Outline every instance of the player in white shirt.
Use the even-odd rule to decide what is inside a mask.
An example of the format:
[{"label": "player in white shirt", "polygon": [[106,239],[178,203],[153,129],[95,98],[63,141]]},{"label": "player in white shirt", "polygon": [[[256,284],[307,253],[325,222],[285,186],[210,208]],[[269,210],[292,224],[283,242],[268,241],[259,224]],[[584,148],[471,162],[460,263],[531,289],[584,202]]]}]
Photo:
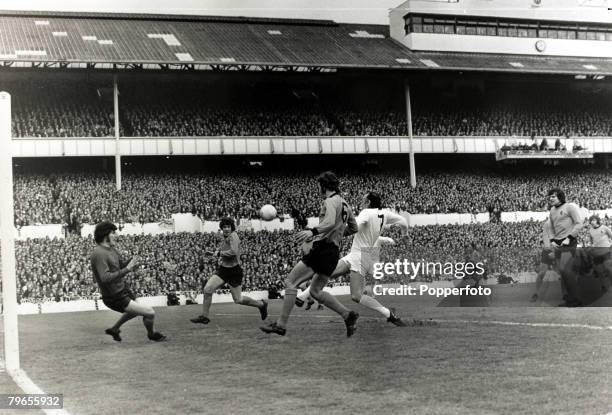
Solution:
[{"label": "player in white shirt", "polygon": [[[383,228],[394,225],[402,226],[404,236],[408,229],[408,224],[405,218],[398,214],[386,209],[382,209],[381,196],[374,192],[368,192],[364,197],[362,203],[363,209],[356,219],[359,231],[354,236],[350,253],[340,259],[331,277],[336,277],[350,273],[350,287],[352,300],[383,315],[391,323],[398,326],[405,326],[404,322],[395,314],[395,310],[385,307],[374,298],[364,293],[365,281],[366,276],[372,276],[374,263],[379,261],[378,251],[383,244],[395,244],[394,239],[380,236]],[[296,305],[301,307],[310,294],[308,287],[296,298]]]}]

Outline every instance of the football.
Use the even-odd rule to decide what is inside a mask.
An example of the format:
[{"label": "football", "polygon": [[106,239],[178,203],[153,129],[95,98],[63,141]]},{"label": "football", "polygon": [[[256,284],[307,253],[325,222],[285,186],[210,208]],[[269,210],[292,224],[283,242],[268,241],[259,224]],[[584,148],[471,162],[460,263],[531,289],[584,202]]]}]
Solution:
[{"label": "football", "polygon": [[263,220],[268,221],[270,221],[276,218],[277,214],[277,210],[276,209],[273,205],[268,204],[261,207],[260,212],[260,216]]}]

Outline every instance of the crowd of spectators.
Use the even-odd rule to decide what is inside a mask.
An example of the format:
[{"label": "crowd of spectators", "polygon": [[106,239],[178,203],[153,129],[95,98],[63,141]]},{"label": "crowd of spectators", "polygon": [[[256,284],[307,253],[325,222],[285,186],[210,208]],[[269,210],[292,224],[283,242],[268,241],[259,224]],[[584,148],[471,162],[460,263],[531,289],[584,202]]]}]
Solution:
[{"label": "crowd of spectators", "polygon": [[12,124],[13,136],[18,137],[114,137],[114,118],[112,101],[102,100],[95,88],[79,88],[67,82],[56,81],[47,83],[0,83],[0,90],[6,90],[11,94],[12,102]]},{"label": "crowd of spectators", "polygon": [[[612,136],[612,122],[608,115],[612,109],[607,93],[586,93],[542,85],[535,88],[508,85],[492,87],[484,90],[472,89],[452,93],[420,88],[413,94],[411,107],[413,136],[474,136],[565,137]],[[387,97],[369,94],[351,102],[338,102],[329,106],[340,122],[341,128],[347,135],[368,136],[382,135],[395,136],[408,136],[405,104],[400,100],[391,100]]]},{"label": "crowd of spectators", "polygon": [[[222,136],[403,136],[408,134],[405,110],[400,89],[384,90],[382,101],[378,102],[373,91],[349,98],[346,97],[352,86],[347,84],[343,90],[335,90],[333,96],[322,91],[301,90],[294,85],[218,85],[176,82],[169,86],[162,83],[137,83],[123,82],[120,87],[120,135],[129,137]],[[563,87],[539,89],[516,88],[510,85],[493,87],[484,91],[463,91],[447,94],[417,88],[413,96],[412,115],[414,136],[465,136],[576,137],[612,135],[611,105],[606,94],[588,94],[568,91]],[[1,86],[13,94],[13,134],[17,137],[114,137],[114,126],[112,90],[107,86],[65,81],[61,82],[8,83]]]},{"label": "crowd of spectators", "polygon": [[[472,259],[475,251],[485,266],[485,276],[514,274],[534,271],[540,258],[541,222],[526,221],[515,223],[490,223],[463,225],[436,225],[411,227],[407,236],[401,236],[399,228],[393,227],[384,231],[385,236],[393,237],[395,244],[382,246],[380,262],[410,261],[416,263],[464,263]],[[200,292],[207,279],[216,270],[216,260],[204,255],[205,251],[216,247],[221,237],[219,233],[171,233],[160,235],[120,236],[117,242],[120,252],[126,259],[133,255],[138,255],[143,265],[127,276],[127,282],[137,296],[151,296],[179,292]],[[89,257],[94,245],[93,239],[70,236],[65,239],[30,239],[16,243],[18,297],[20,301],[59,301],[97,298],[98,291],[91,272]],[[246,290],[282,289],[284,279],[302,254],[301,246],[293,242],[294,231],[239,231],[242,244],[242,265],[245,276],[242,287]],[[431,267],[417,276],[416,281],[451,280],[457,276],[439,272],[442,268]],[[392,274],[384,277],[382,283],[409,283],[411,275]],[[585,218],[585,226],[578,242],[583,246],[589,246],[588,218]],[[343,242],[342,256],[350,249],[351,237]],[[610,227],[612,220],[604,216],[603,222]],[[340,278],[334,283],[343,283],[348,279]]]},{"label": "crowd of spectators", "polygon": [[[204,255],[205,251],[213,249],[218,245],[221,234],[203,233],[173,233],[161,235],[120,236],[117,242],[120,253],[127,258],[137,254],[143,265],[125,278],[136,296],[165,295],[172,292],[201,291],[207,279],[216,270],[217,260]],[[31,239],[16,242],[18,296],[20,300],[37,299],[59,301],[95,297],[98,291],[92,275],[89,259],[92,250],[95,245],[91,237],[85,238],[73,236],[65,239]],[[282,287],[284,278],[301,256],[301,248],[293,240],[293,232],[283,231],[240,232],[242,254],[242,266],[245,276],[243,283],[243,290],[268,290],[271,286]]]},{"label": "crowd of spectators", "polygon": [[[454,264],[470,262],[475,252],[484,265],[486,276],[502,273],[509,274],[533,271],[540,254],[539,243],[543,223],[531,221],[513,223],[498,223],[492,222],[480,224],[460,225],[435,225],[410,228],[408,237],[402,238],[399,234],[399,230],[392,228],[387,235],[394,238],[397,244],[384,246],[381,252],[381,261],[386,262],[394,262],[398,259],[416,263]],[[431,266],[417,276],[416,281],[429,281],[443,279],[455,279],[457,275],[441,272],[444,268]],[[409,276],[395,274],[387,277],[384,281],[406,283],[410,280]]]},{"label": "crowd of spectators", "polygon": [[[204,220],[216,220],[225,216],[240,218],[256,218],[261,205],[273,203],[280,215],[305,218],[318,216],[321,200],[313,172],[290,173],[279,171],[253,172],[218,170],[213,172],[191,173],[123,173],[122,191],[116,191],[114,177],[108,174],[78,173],[48,175],[16,174],[14,178],[15,215],[17,226],[40,224],[68,224],[76,229],[80,223],[96,223],[103,220],[128,223],[150,223],[168,219],[174,213],[192,213]],[[490,170],[432,171],[419,173],[416,189],[411,187],[409,173],[404,171],[365,171],[339,174],[344,197],[357,209],[365,191],[374,190],[382,194],[388,207],[415,214],[450,213],[472,213],[498,211],[542,211],[547,209],[546,194],[550,187],[558,186],[564,189],[570,200],[590,210],[606,209],[612,207],[612,178],[605,169],[586,168],[579,170],[567,169],[561,174],[556,170],[539,170],[496,171]]]},{"label": "crowd of spectators", "polygon": [[[395,239],[396,245],[385,245],[380,259],[391,262],[401,258],[416,262],[423,260],[440,261],[460,261],[464,259],[466,246],[475,246],[485,252],[488,259],[488,273],[504,269],[507,273],[532,270],[534,262],[525,260],[525,255],[517,255],[517,249],[536,259],[541,224],[534,222],[517,223],[431,226],[410,228],[408,236],[401,236],[394,227],[386,233]],[[169,293],[191,291],[200,292],[207,279],[216,270],[216,261],[203,254],[217,245],[222,235],[205,233],[173,233],[161,235],[120,236],[116,242],[120,252],[126,259],[132,255],[138,255],[143,265],[125,278],[137,296],[165,295]],[[71,237],[64,239],[30,239],[16,242],[17,276],[19,301],[40,300],[59,301],[95,297],[98,291],[91,272],[89,257],[94,245],[92,238]],[[267,290],[272,286],[282,288],[282,282],[302,254],[301,247],[293,241],[294,231],[239,231],[242,244],[242,265],[245,276],[242,287],[246,290]],[[350,248],[351,238],[344,242],[342,255]],[[430,277],[440,278],[439,274]]]}]

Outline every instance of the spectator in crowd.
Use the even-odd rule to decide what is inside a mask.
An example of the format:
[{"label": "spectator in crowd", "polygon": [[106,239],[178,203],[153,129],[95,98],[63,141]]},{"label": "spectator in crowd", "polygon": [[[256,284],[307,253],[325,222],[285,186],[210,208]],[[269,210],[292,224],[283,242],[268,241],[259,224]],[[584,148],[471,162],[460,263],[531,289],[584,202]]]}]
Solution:
[{"label": "spectator in crowd", "polygon": [[[302,227],[307,217],[317,217],[319,206],[318,197],[307,191],[312,185],[308,171],[299,173],[274,170],[263,172],[248,172],[215,170],[197,174],[173,173],[124,173],[122,192],[115,191],[114,176],[106,174],[77,173],[57,174],[51,178],[34,174],[16,174],[14,184],[15,208],[15,223],[19,226],[38,224],[64,224],[77,234],[82,224],[99,222],[106,219],[126,223],[151,223],[169,219],[173,213],[192,213],[205,220],[216,220],[225,216],[250,219],[258,217],[260,207],[268,202],[276,206],[279,216],[293,216]],[[405,171],[348,171],[340,174],[345,198],[353,207],[357,207],[362,189],[374,189],[389,196],[385,204],[398,210],[413,213],[467,213],[501,211],[545,211],[547,207],[544,195],[550,182],[563,186],[581,206],[592,210],[609,208],[612,204],[612,178],[606,170],[589,168],[565,169],[562,175],[553,170],[540,168],[501,171],[482,169],[450,171],[421,171],[416,188],[411,188],[409,173]]]}]

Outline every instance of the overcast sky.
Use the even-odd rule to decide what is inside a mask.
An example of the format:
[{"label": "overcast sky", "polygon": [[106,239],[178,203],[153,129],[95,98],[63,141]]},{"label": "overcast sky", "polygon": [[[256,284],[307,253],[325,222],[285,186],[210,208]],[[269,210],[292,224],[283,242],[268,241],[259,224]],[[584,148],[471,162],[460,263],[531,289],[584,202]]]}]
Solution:
[{"label": "overcast sky", "polygon": [[106,12],[191,14],[237,16],[324,19],[334,20],[338,22],[388,24],[388,10],[401,4],[404,0],[107,0],[103,1],[77,0],[0,0],[0,9],[9,10],[75,11],[102,11]]}]

